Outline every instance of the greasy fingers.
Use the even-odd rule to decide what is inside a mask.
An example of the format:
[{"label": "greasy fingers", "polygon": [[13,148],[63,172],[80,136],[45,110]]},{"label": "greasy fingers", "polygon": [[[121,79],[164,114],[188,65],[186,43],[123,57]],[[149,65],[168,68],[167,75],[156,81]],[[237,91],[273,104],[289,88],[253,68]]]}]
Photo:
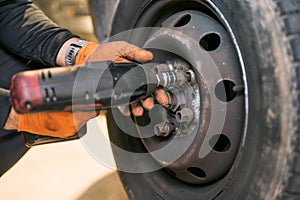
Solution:
[{"label": "greasy fingers", "polygon": [[125,105],[121,106],[118,107],[121,113],[125,116],[130,116],[132,112],[133,116],[139,117],[143,115],[144,113],[144,109],[150,111],[155,106],[155,102],[154,98],[155,96],[156,101],[163,106],[167,106],[170,102],[169,103],[169,98],[166,92],[161,88],[157,88],[154,94],[154,97],[150,96],[139,102],[133,103],[131,106],[131,112],[129,107],[130,106]]},{"label": "greasy fingers", "polygon": [[114,42],[102,43],[104,44],[93,43],[91,42],[86,45],[79,51],[77,56],[76,59],[76,64],[82,64],[83,62],[90,61],[97,61],[110,60],[118,63],[123,62],[136,62],[143,63],[151,61],[153,58],[153,56],[151,52],[144,50],[134,45],[128,43],[124,41],[112,41]]},{"label": "greasy fingers", "polygon": [[159,103],[163,106],[167,106],[169,103],[169,98],[167,94],[162,88],[157,88],[159,89],[156,89],[155,93],[155,97],[158,103]]},{"label": "greasy fingers", "polygon": [[141,106],[139,102],[135,103],[134,103],[130,106],[132,106],[132,114],[137,117],[139,117],[143,116],[144,111],[142,106]]},{"label": "greasy fingers", "polygon": [[154,99],[151,97],[147,97],[147,98],[140,103],[140,102],[135,103],[131,105],[132,111],[131,110],[130,112],[130,107],[127,105],[123,105],[118,107],[119,111],[125,116],[127,117],[131,115],[131,112],[134,116],[139,117],[143,115],[144,113],[144,109],[147,110],[151,110],[154,106]]},{"label": "greasy fingers", "polygon": [[153,97],[147,97],[146,99],[142,101],[142,105],[144,109],[145,108],[147,110],[151,110],[153,108],[155,104],[154,105],[154,101]]},{"label": "greasy fingers", "polygon": [[142,63],[148,62],[152,60],[153,58],[153,54],[150,52],[142,49],[134,45],[130,44],[126,42],[123,43],[123,48],[120,49],[120,56],[128,59],[132,61],[134,61]]},{"label": "greasy fingers", "polygon": [[145,63],[151,61],[153,58],[153,54],[151,52],[141,49],[136,49],[138,50],[134,50],[128,53],[125,57],[132,61],[136,61],[140,63]]}]

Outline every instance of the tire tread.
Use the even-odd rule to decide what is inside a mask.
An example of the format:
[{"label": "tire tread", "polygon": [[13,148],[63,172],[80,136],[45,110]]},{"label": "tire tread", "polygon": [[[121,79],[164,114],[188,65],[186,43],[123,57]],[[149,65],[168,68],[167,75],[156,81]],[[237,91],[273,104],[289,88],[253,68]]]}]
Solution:
[{"label": "tire tread", "polygon": [[[290,89],[295,95],[297,107],[299,107],[300,98],[300,66],[296,65],[300,60],[300,22],[300,0],[278,0],[277,4],[279,15],[283,22],[285,35],[287,36],[287,42],[289,43],[291,52],[291,63],[295,63],[294,72],[296,80],[295,85]],[[299,191],[300,183],[300,124],[299,119],[296,119],[293,125],[294,125],[296,131],[292,143],[291,141],[292,148],[292,152],[289,158],[288,165],[289,169],[288,176],[284,185],[283,193],[280,198],[282,200],[295,200],[300,198],[300,189]],[[297,109],[297,116],[300,116],[300,109]]]},{"label": "tire tread", "polygon": [[280,0],[282,1],[278,1],[277,3],[280,10],[280,13],[283,15],[292,13],[296,13],[299,12],[299,9],[298,9],[300,5],[300,2],[299,1],[291,0]]},{"label": "tire tread", "polygon": [[[294,62],[299,62],[300,60],[300,44],[299,46],[300,42],[300,34],[297,35],[293,38],[290,40],[291,47],[292,49]],[[300,22],[299,23],[300,25]]]}]

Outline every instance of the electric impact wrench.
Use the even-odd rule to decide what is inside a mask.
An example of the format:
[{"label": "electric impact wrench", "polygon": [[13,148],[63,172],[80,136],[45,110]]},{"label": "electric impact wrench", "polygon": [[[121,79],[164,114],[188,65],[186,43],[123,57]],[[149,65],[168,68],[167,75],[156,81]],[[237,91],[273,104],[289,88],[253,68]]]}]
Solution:
[{"label": "electric impact wrench", "polygon": [[[90,111],[107,109],[136,102],[152,94],[158,86],[169,87],[183,81],[185,79],[184,75],[176,71],[168,71],[156,73],[153,64],[141,65],[133,63],[116,63],[109,61],[102,61],[98,62],[88,62],[85,66],[63,67],[59,67],[28,71],[22,72],[14,75],[11,82],[10,95],[11,102],[16,112],[24,114],[29,113],[59,111]],[[78,134],[65,139],[38,135],[27,133],[23,133],[24,139],[27,146],[77,139],[84,134],[86,130],[79,130]]]}]

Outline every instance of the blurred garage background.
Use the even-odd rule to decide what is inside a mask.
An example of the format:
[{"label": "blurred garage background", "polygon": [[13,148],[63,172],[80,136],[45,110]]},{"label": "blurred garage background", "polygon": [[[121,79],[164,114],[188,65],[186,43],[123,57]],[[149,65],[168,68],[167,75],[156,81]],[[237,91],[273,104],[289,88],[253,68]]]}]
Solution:
[{"label": "blurred garage background", "polygon": [[77,34],[83,38],[90,40],[95,40],[93,26],[91,16],[89,15],[88,0],[50,0],[52,1],[46,0],[32,0],[44,13],[56,23],[63,27],[67,28],[73,32],[73,33]]},{"label": "blurred garage background", "polygon": [[[87,152],[79,141],[73,141],[71,142],[61,143],[39,146],[33,148],[10,170],[0,179],[0,189],[1,199],[13,200],[15,199],[48,200],[59,199],[67,200],[71,199],[86,200],[100,199],[113,200],[123,200],[127,198],[116,172],[98,162]],[[93,31],[92,19],[89,14],[88,5],[86,0],[32,0],[39,7],[55,22],[61,26],[69,29],[83,38],[90,40],[96,41]],[[102,123],[101,127],[106,127],[104,118],[101,116],[97,120]]]}]

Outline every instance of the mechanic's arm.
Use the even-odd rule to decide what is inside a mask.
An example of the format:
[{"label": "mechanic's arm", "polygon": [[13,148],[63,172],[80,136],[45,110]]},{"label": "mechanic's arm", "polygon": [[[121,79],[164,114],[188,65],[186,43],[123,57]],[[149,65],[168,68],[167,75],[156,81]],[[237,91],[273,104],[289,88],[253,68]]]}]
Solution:
[{"label": "mechanic's arm", "polygon": [[[0,0],[0,45],[19,56],[30,59],[34,61],[45,65],[52,66],[65,65],[65,54],[70,44],[80,39],[75,35],[68,30],[58,26],[46,17],[42,11],[35,7],[33,3],[26,0]],[[94,60],[107,60],[111,59],[116,62],[131,61],[144,62],[152,59],[152,54],[127,43],[115,43],[111,45],[109,44],[103,45],[98,51],[102,53],[104,49],[107,53],[103,56],[94,56]],[[99,45],[96,43],[88,43],[87,47],[85,48],[88,54]]]},{"label": "mechanic's arm", "polygon": [[[59,27],[48,19],[45,15],[30,2],[26,0],[0,0],[0,46],[17,55],[34,61],[43,65],[56,66],[56,55],[66,41],[72,38],[76,38],[76,36],[66,29]],[[10,112],[9,100],[8,98],[3,100],[0,110],[1,111],[0,122],[0,126],[3,127],[7,124],[7,118]]]},{"label": "mechanic's arm", "polygon": [[[42,65],[46,65],[53,66],[57,65],[56,61],[58,53],[63,45],[70,39],[77,39],[77,36],[66,29],[59,27],[51,21],[37,8],[30,2],[26,0],[0,0],[0,46],[19,56],[30,59]],[[7,97],[7,104],[1,105],[1,110],[0,125],[6,129],[17,129],[18,121],[18,116],[10,106]]]},{"label": "mechanic's arm", "polygon": [[79,37],[67,30],[58,26],[46,17],[42,11],[35,7],[33,3],[26,0],[0,0],[0,39],[1,37],[0,43],[1,47],[5,48],[19,56],[30,59],[43,65],[54,66],[59,65],[56,62],[56,57],[59,51],[65,42],[72,38],[75,39]]}]

